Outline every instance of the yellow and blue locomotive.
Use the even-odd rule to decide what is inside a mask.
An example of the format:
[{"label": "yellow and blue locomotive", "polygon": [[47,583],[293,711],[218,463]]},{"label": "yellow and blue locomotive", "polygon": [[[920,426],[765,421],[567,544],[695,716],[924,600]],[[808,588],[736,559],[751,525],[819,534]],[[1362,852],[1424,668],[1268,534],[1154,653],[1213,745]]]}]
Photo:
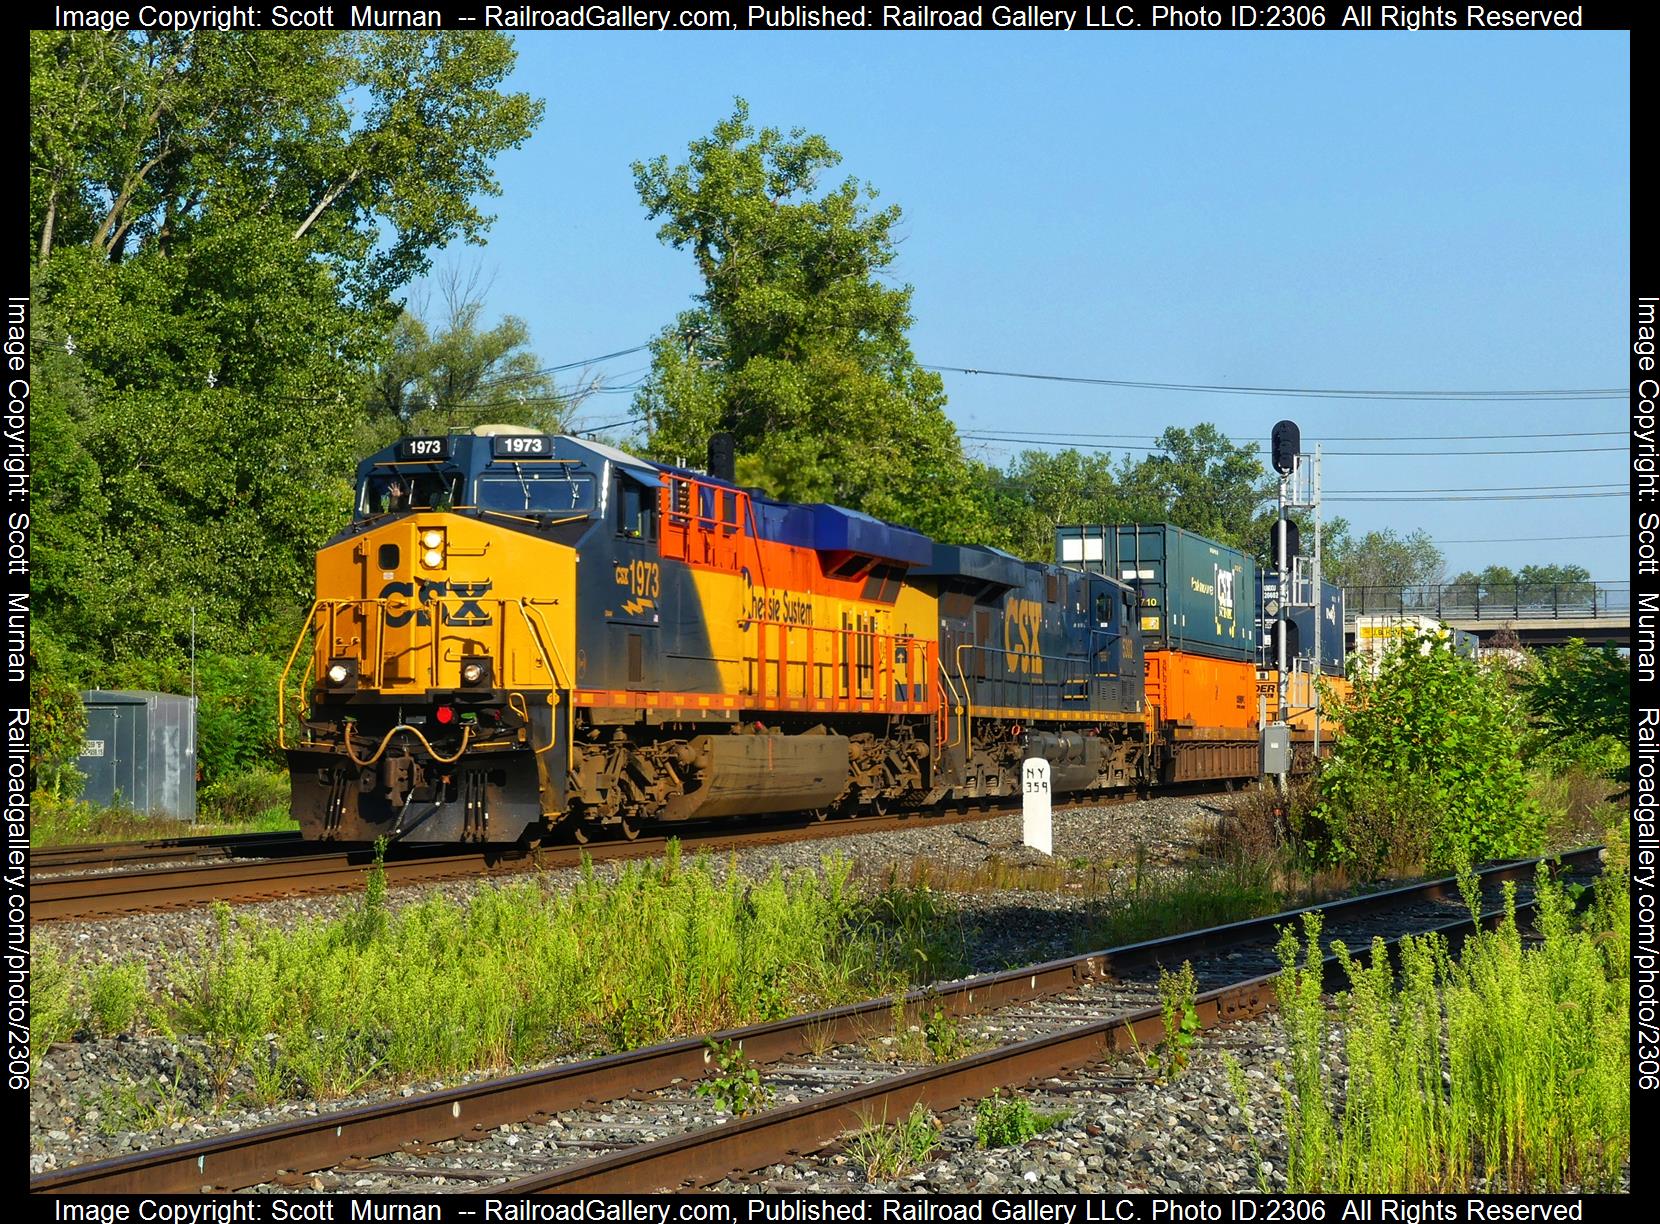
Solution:
[{"label": "yellow and blue locomotive", "polygon": [[600,443],[488,425],[461,435],[404,439],[359,464],[354,520],[317,555],[317,599],[284,676],[284,709],[296,695],[306,703],[298,739],[287,745],[296,817],[312,839],[519,842],[565,826],[581,838],[606,825],[634,837],[645,824],[773,812],[856,814],[1014,794],[1025,755],[1049,758],[1057,792],[1137,787],[1153,774],[1135,591],[1111,577],[1023,561],[992,549],[939,545],[922,535],[836,506],[785,504],[721,477],[644,461]]}]

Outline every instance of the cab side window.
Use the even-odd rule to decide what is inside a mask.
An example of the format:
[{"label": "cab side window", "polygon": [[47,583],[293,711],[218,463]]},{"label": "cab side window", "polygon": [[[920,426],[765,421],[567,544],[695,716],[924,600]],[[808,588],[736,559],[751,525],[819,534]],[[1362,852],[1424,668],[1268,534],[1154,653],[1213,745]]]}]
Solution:
[{"label": "cab side window", "polygon": [[631,539],[655,540],[657,512],[655,490],[644,487],[632,480],[617,476],[615,485],[616,533]]}]

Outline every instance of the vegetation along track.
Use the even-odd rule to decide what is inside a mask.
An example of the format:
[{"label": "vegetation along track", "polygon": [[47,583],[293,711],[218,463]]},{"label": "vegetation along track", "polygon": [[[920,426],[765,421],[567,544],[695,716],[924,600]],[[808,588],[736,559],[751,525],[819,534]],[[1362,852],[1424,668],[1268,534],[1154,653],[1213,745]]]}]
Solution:
[{"label": "vegetation along track", "polygon": [[[30,921],[94,919],[225,902],[256,902],[309,894],[349,891],[360,888],[373,852],[365,846],[315,853],[323,844],[288,840],[245,852],[281,855],[266,860],[242,859],[224,863],[197,863],[68,876],[31,875]],[[720,852],[788,842],[930,827],[995,818],[1019,810],[1017,806],[837,819],[828,821],[741,823],[731,821],[695,823],[661,836],[524,850],[504,846],[445,855],[440,847],[416,847],[409,857],[389,857],[383,866],[389,884],[431,883],[481,874],[576,867],[584,857],[598,861],[661,856],[672,837],[688,849]],[[1076,802],[1063,806],[1098,807],[1137,801],[1133,795]],[[81,851],[120,850],[120,846],[75,848]],[[89,860],[81,869],[107,864]]]},{"label": "vegetation along track", "polygon": [[[263,1184],[304,1185],[311,1170],[345,1169],[389,1179],[385,1189],[431,1190],[436,1179],[472,1181],[502,1192],[635,1190],[703,1184],[820,1148],[872,1116],[901,1117],[918,1101],[935,1109],[1100,1060],[1114,1051],[1156,1044],[1163,1031],[1153,978],[1160,967],[1193,961],[1201,987],[1195,1006],[1204,1026],[1247,1017],[1272,1007],[1277,930],[1302,910],[978,977],[959,983],[713,1035],[713,1042],[767,1068],[769,1086],[795,1085],[795,1102],[696,1130],[684,1122],[685,1108],[717,1059],[704,1040],[690,1039],[60,1170],[31,1179],[37,1192],[155,1193],[237,1189]],[[1324,915],[1325,937],[1363,948],[1374,935],[1441,930],[1454,940],[1472,928],[1456,880],[1445,878],[1313,907]],[[970,1017],[992,1049],[913,1070],[868,1058],[872,1037],[906,1024]],[[497,1129],[532,1118],[562,1118],[560,1139],[546,1158],[514,1148],[515,1169],[506,1171],[491,1148]],[[1531,882],[1539,859],[1490,866],[1481,873],[1487,922],[1497,921],[1497,887],[1506,881]],[[610,1102],[597,1128],[611,1133],[599,1141],[565,1138],[602,1102]],[[1561,856],[1563,870],[1582,877],[1595,871],[1601,850],[1592,848]],[[473,1150],[435,1151],[431,1145],[459,1139]],[[512,1174],[540,1162],[544,1170],[513,1182]]]}]

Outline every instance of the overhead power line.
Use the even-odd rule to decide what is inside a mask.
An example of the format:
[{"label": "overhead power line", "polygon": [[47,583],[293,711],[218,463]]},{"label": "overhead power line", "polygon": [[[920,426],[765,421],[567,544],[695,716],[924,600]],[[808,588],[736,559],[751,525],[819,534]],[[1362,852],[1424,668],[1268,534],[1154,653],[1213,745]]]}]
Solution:
[{"label": "overhead power line", "polygon": [[1422,496],[1325,496],[1322,500],[1333,503],[1356,502],[1385,503],[1491,501],[1513,501],[1536,500],[1558,501],[1629,497],[1629,491],[1615,492],[1560,493],[1533,494]]},{"label": "overhead power line", "polygon": [[1459,390],[1378,390],[1177,383],[972,368],[930,364],[923,367],[934,371],[1051,382],[1197,393],[1360,400],[1509,402],[1625,399],[1629,394],[1629,388],[1574,388],[1497,391]]},{"label": "overhead power line", "polygon": [[1580,484],[1549,486],[1541,485],[1398,489],[1340,489],[1329,491],[1328,496],[1352,496],[1364,494],[1400,494],[1507,492],[1529,492],[1583,490],[1618,489],[1628,487],[1622,482],[1606,482],[1593,484]]},{"label": "overhead power line", "polygon": [[[1629,446],[1597,447],[1516,448],[1493,450],[1432,450],[1352,451],[1324,450],[1323,455],[1330,457],[1451,457],[1499,455],[1544,455],[1628,452]],[[1001,436],[977,432],[961,432],[959,438],[1003,444],[1026,444],[1036,446],[1061,446],[1064,442],[1055,438],[1032,436]],[[1155,446],[1135,446],[1073,441],[1066,444],[1073,449],[1158,453],[1166,448]],[[1268,447],[1259,445],[1248,448],[1255,453],[1267,453]]]},{"label": "overhead power line", "polygon": [[1544,536],[1487,538],[1437,539],[1438,544],[1481,544],[1522,542],[1527,543],[1610,539],[1629,539],[1629,533],[1558,536]]}]

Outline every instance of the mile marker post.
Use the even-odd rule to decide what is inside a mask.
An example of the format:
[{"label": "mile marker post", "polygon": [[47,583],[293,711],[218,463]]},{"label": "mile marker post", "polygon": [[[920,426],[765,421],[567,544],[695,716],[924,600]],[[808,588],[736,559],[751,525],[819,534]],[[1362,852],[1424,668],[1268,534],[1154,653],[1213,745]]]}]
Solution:
[{"label": "mile marker post", "polygon": [[1047,855],[1052,855],[1052,822],[1050,765],[1046,759],[1039,757],[1025,759],[1022,768],[1023,792],[1023,840],[1025,844]]}]

